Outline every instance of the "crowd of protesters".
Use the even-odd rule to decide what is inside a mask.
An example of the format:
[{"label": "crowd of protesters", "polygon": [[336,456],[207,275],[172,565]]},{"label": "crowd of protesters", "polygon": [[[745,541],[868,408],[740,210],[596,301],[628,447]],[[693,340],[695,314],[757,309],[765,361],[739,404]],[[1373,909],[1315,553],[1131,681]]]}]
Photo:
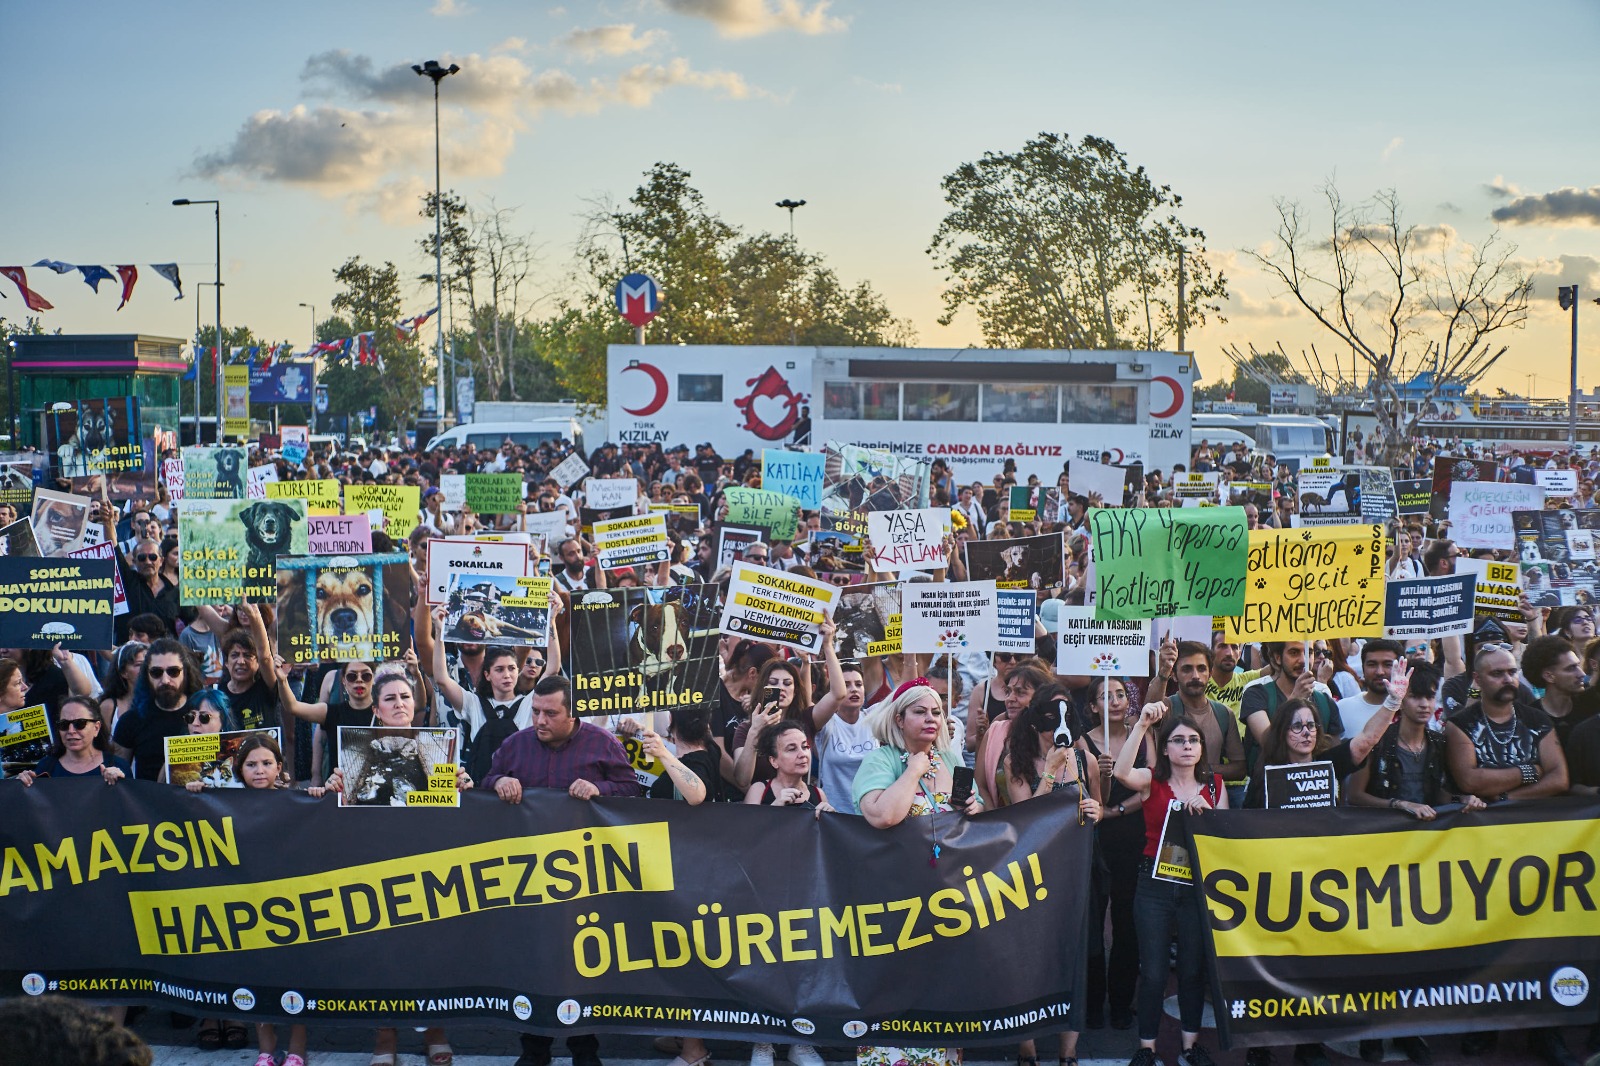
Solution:
[{"label": "crowd of protesters", "polygon": [[[578,800],[645,795],[619,738],[634,738],[665,768],[647,796],[690,803],[737,802],[856,816],[881,829],[940,811],[978,812],[1058,794],[1097,834],[1087,998],[1067,1017],[1057,1061],[1072,1066],[1083,1029],[1138,1030],[1132,1066],[1151,1066],[1171,968],[1175,968],[1184,1065],[1212,1061],[1200,1038],[1206,950],[1199,895],[1148,875],[1168,800],[1192,812],[1263,805],[1262,766],[1331,759],[1347,804],[1427,820],[1446,810],[1598,791],[1600,770],[1600,651],[1593,606],[1538,608],[1524,600],[1516,617],[1482,617],[1468,637],[1400,641],[1341,637],[1240,647],[1224,639],[1168,641],[1152,652],[1147,677],[1059,676],[1054,655],[1056,611],[1084,602],[1090,512],[1099,505],[1178,506],[1171,485],[1186,470],[1148,471],[1121,501],[1074,493],[1067,471],[1041,489],[1037,518],[1010,520],[1011,464],[987,480],[961,481],[940,461],[932,465],[931,503],[955,510],[953,566],[932,579],[958,578],[962,542],[1064,532],[1063,585],[1037,590],[1037,654],[839,657],[830,622],[818,657],[729,635],[720,640],[721,682],[708,705],[606,720],[574,716],[567,611],[575,594],[597,587],[727,580],[715,547],[725,488],[760,485],[762,459],[753,449],[728,459],[711,447],[603,446],[585,457],[594,477],[638,479],[641,502],[672,505],[672,558],[659,567],[602,571],[580,525],[581,489],[550,476],[570,445],[496,449],[324,451],[298,464],[261,452],[251,462],[276,464],[279,478],[418,486],[421,520],[403,546],[374,531],[374,550],[407,549],[423,588],[429,538],[520,528],[526,513],[564,511],[565,535],[528,548],[554,577],[550,646],[512,649],[444,641],[440,615],[416,604],[414,649],[399,660],[289,667],[273,655],[271,606],[186,607],[178,578],[177,505],[165,496],[101,506],[97,515],[116,551],[130,610],[117,621],[118,646],[95,656],[13,648],[0,656],[0,712],[42,703],[54,725],[53,750],[34,767],[10,769],[23,787],[42,777],[160,780],[165,737],[277,725],[284,741],[245,745],[233,776],[252,788],[344,789],[328,740],[339,725],[459,726],[467,744],[457,783],[517,804],[529,789],[560,789]],[[1250,527],[1288,525],[1296,508],[1292,463],[1200,442],[1188,469],[1219,472],[1219,503],[1244,503]],[[841,583],[881,576],[815,541],[819,516],[804,512],[794,541],[753,544],[743,560]],[[1392,578],[1451,573],[1460,556],[1445,523],[1420,514],[1390,522],[1387,571]],[[522,474],[526,501],[503,516],[447,508],[440,477],[479,472]],[[195,1028],[200,1048],[244,1048],[249,1036],[239,1019],[206,1018]],[[1327,1063],[1320,1045],[1250,1049],[1249,1062]],[[1577,1062],[1556,1029],[1528,1034],[1533,1053],[1555,1066]],[[704,1040],[662,1038],[671,1066],[708,1066]],[[545,1066],[553,1056],[550,1037],[525,1033],[517,1066]],[[600,1039],[581,1033],[566,1038],[574,1066],[600,1066]],[[1569,459],[1583,477],[1573,507],[1591,507],[1599,457]],[[422,1037],[431,1066],[452,1061],[446,1032],[430,1028]],[[1427,1041],[1414,1036],[1394,1041],[1412,1062],[1431,1062]],[[373,1064],[394,1063],[399,1034],[377,1035]],[[821,1066],[815,1047],[792,1044],[784,1053],[793,1066]],[[303,1066],[306,1033],[292,1028],[284,1066]],[[278,1034],[258,1026],[259,1066],[273,1063]],[[1545,458],[1508,455],[1501,465],[1512,480]],[[772,1066],[779,1049],[759,1043],[748,1053],[752,1066]],[[1482,1053],[1497,1034],[1469,1034],[1461,1050]],[[1430,473],[1435,450],[1415,448],[1416,476]],[[972,768],[977,787],[962,798],[954,778]],[[1383,1041],[1362,1040],[1362,1058],[1380,1061]],[[1017,1051],[1020,1066],[1038,1066],[1032,1041]]]}]

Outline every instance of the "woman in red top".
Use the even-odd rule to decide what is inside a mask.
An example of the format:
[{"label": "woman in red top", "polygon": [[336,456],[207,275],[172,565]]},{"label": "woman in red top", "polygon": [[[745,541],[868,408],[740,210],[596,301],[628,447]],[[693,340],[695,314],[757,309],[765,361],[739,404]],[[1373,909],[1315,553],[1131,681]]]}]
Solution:
[{"label": "woman in red top", "polygon": [[1156,1066],[1155,1048],[1162,1012],[1170,945],[1175,929],[1177,940],[1176,966],[1183,1048],[1179,1061],[1184,1066],[1214,1066],[1209,1053],[1197,1040],[1203,1017],[1205,959],[1204,912],[1192,884],[1193,865],[1186,829],[1181,818],[1168,831],[1168,813],[1201,816],[1206,810],[1227,808],[1227,796],[1221,776],[1212,771],[1201,730],[1189,716],[1176,717],[1161,731],[1152,770],[1133,765],[1147,732],[1159,724],[1168,710],[1165,703],[1145,705],[1113,768],[1116,779],[1141,797],[1146,831],[1146,841],[1134,906],[1140,958],[1137,1008],[1140,1045],[1129,1066]]}]

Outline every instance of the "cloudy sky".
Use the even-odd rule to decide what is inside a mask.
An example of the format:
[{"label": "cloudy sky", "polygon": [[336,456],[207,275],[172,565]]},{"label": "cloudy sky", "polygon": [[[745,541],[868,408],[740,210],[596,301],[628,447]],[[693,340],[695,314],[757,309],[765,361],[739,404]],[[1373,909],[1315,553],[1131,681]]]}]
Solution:
[{"label": "cloudy sky", "polygon": [[[1600,214],[1600,127],[1591,72],[1600,36],[1600,7],[1590,0],[1556,0],[1524,18],[1501,4],[1351,0],[1334,8],[1237,0],[1228,3],[917,0],[630,0],[552,5],[501,0],[348,0],[239,5],[170,0],[155,5],[7,4],[0,16],[18,87],[8,112],[0,264],[180,262],[191,297],[176,303],[166,282],[146,271],[132,303],[118,314],[113,282],[97,296],[77,279],[30,270],[30,281],[58,308],[44,319],[52,329],[188,335],[194,327],[194,284],[211,276],[213,228],[204,209],[169,207],[173,197],[222,198],[226,321],[303,344],[309,331],[303,301],[327,308],[333,269],[352,253],[420,274],[418,195],[433,183],[430,85],[408,67],[430,57],[465,68],[443,84],[444,182],[477,203],[509,208],[541,249],[547,284],[559,282],[586,209],[599,198],[624,199],[658,159],[686,166],[714,209],[746,229],[783,229],[778,198],[804,198],[796,233],[850,281],[869,278],[928,346],[967,345],[981,336],[970,313],[940,327],[940,278],[924,249],[943,214],[939,178],[987,150],[1013,150],[1039,131],[1105,136],[1185,198],[1184,220],[1203,229],[1234,290],[1227,321],[1190,336],[1208,377],[1221,369],[1224,344],[1337,351],[1247,257],[1271,241],[1280,196],[1317,208],[1319,187],[1332,177],[1352,201],[1390,187],[1434,240],[1480,242],[1497,229],[1536,284],[1529,321],[1488,383],[1546,394],[1564,391],[1568,337],[1555,285],[1583,287],[1584,386],[1600,386]],[[14,287],[0,280],[0,316],[21,315]],[[422,311],[433,302],[419,284],[407,307]]]}]

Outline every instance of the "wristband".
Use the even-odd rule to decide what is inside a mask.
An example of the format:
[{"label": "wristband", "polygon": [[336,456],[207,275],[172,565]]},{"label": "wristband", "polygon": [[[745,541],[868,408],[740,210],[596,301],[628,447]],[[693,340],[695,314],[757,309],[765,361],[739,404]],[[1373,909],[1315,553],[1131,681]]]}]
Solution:
[{"label": "wristband", "polygon": [[1519,764],[1518,768],[1524,785],[1530,785],[1536,783],[1539,778],[1538,770],[1533,764],[1526,763]]},{"label": "wristband", "polygon": [[1398,800],[1392,797],[1388,802],[1388,807],[1391,809],[1396,809],[1398,805]]}]

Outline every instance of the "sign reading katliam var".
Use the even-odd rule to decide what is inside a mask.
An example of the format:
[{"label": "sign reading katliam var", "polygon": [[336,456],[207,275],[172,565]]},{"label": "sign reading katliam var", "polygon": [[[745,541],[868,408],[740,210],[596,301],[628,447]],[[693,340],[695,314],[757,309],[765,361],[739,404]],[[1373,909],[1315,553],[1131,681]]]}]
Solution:
[{"label": "sign reading katliam var", "polygon": [[905,585],[902,591],[902,652],[933,652],[987,651],[997,649],[999,639],[997,590],[993,580],[943,583],[917,582]]}]

